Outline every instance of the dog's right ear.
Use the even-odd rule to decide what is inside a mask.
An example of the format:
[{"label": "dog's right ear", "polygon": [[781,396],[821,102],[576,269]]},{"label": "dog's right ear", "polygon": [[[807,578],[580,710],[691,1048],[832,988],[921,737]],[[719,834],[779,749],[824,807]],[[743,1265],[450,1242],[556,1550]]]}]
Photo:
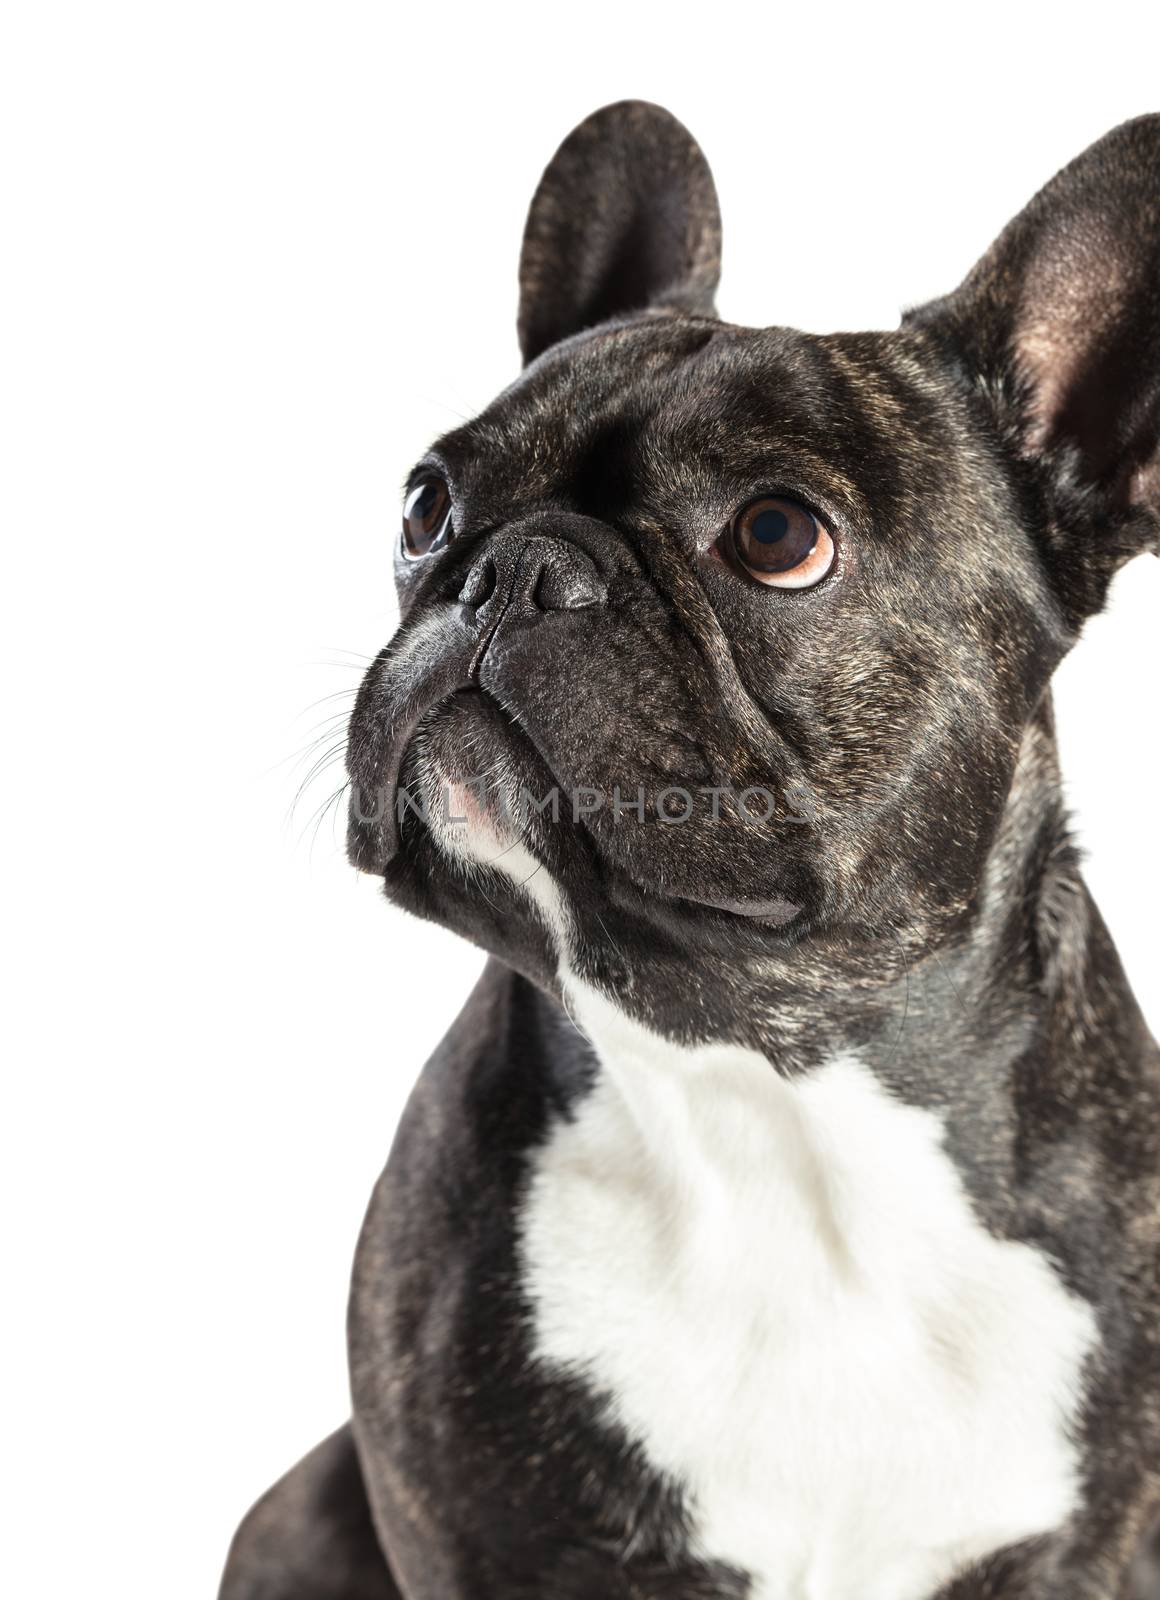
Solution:
[{"label": "dog's right ear", "polygon": [[685,127],[660,106],[627,100],[601,109],[581,123],[565,140],[546,169],[531,204],[520,261],[519,337],[525,364],[562,339],[611,318],[656,307],[669,307],[712,316],[720,266],[720,219],[714,183],[704,155]]},{"label": "dog's right ear", "polygon": [[1092,146],[1049,182],[1003,232],[954,294],[907,314],[906,323],[936,332],[997,412],[1019,454],[1039,467],[1050,497],[1047,549],[1061,592],[1077,620],[1099,607],[1114,570],[1141,549],[1160,551],[1160,115],[1149,115],[1121,125]]}]

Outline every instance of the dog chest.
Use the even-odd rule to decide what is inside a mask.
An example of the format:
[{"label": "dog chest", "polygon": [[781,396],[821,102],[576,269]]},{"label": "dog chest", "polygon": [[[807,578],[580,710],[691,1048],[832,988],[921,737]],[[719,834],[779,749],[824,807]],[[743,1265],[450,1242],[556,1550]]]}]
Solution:
[{"label": "dog chest", "polygon": [[1064,1289],[1046,1258],[1026,1245],[993,1238],[976,1218],[944,1145],[937,1117],[894,1100],[855,1057],[841,1057],[801,1082],[786,1083],[756,1054],[726,1045],[684,1049],[659,1040],[590,991],[571,985],[573,1005],[601,1058],[603,1073],[571,1121],[560,1121],[535,1157],[521,1222],[522,1258],[537,1357],[552,1369],[583,1375],[616,1423],[685,1491],[699,1553],[751,1573],[755,1600],[924,1600],[959,1566],[997,1547],[1059,1525],[1078,1502],[1077,1452],[1070,1436],[1095,1327],[1091,1311]]}]

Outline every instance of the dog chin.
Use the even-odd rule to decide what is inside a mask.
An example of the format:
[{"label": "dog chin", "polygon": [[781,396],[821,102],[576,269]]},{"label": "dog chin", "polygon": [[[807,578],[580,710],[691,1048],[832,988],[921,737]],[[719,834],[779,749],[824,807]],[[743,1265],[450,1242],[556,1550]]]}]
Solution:
[{"label": "dog chin", "polygon": [[461,865],[482,866],[499,865],[504,857],[524,843],[512,820],[482,801],[477,787],[469,782],[443,775],[431,787],[427,824],[436,845],[445,856]]},{"label": "dog chin", "polygon": [[528,839],[527,821],[520,816],[518,800],[521,793],[553,782],[541,763],[508,715],[482,694],[468,691],[451,696],[419,726],[395,800],[402,835],[413,824],[425,827],[442,854],[458,865],[485,866],[498,863],[501,857]]}]

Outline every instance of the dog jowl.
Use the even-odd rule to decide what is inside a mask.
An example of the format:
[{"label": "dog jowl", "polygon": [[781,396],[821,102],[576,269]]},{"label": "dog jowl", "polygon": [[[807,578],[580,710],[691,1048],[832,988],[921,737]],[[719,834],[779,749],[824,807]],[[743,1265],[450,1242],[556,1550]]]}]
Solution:
[{"label": "dog jowl", "polygon": [[887,332],[825,336],[732,326],[716,316],[720,223],[707,162],[684,129],[658,107],[626,102],[595,114],[556,153],[532,202],[520,265],[522,374],[482,415],[436,442],[409,476],[397,553],[401,625],[364,680],[350,725],[351,857],[399,906],[452,927],[491,953],[479,986],[420,1076],[359,1241],[350,1310],[353,1419],[259,1501],[234,1541],[222,1596],[594,1600],[1121,1600],[1159,1594],[1143,1540],[1160,1500],[1160,1061],[1078,869],[1061,803],[1049,680],[1127,560],[1160,547],[1160,117],[1124,124],[1063,170],[1006,229],[958,290]]}]

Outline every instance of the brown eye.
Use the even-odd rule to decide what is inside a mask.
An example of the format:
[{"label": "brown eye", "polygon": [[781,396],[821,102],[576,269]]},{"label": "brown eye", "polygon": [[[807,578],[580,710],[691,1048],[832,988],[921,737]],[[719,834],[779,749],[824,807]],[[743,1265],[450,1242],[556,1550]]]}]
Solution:
[{"label": "brown eye", "polygon": [[451,504],[448,487],[442,479],[434,476],[421,479],[407,495],[403,513],[403,543],[406,556],[412,559],[425,555],[431,551],[449,527]]},{"label": "brown eye", "polygon": [[812,513],[799,503],[785,498],[767,497],[752,501],[737,514],[729,531],[736,558],[754,578],[769,586],[794,589],[808,588],[818,582],[830,571],[835,555],[835,546],[831,535]]}]

